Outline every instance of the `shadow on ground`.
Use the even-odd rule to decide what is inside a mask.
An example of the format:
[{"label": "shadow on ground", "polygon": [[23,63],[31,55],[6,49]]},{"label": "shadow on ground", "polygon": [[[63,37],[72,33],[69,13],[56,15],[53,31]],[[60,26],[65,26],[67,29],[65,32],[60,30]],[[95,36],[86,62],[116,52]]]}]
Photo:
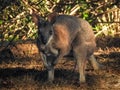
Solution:
[{"label": "shadow on ground", "polygon": [[[0,88],[11,88],[15,87],[16,81],[13,81],[17,79],[23,81],[24,78],[25,80],[25,77],[30,77],[34,80],[31,81],[35,82],[39,83],[39,84],[44,86],[44,85],[48,84],[49,85],[47,81],[47,71],[45,70],[40,71],[35,69],[31,69],[19,68],[8,68],[4,69],[0,69]],[[65,85],[66,87],[66,85],[79,86],[78,79],[79,74],[76,71],[74,72],[70,70],[62,69],[56,69],[55,72],[55,79],[52,85],[54,86],[55,85],[63,85],[61,86]],[[86,75],[88,87],[91,87],[96,85],[98,81],[99,76],[98,75],[90,74],[92,75],[88,74]]]}]

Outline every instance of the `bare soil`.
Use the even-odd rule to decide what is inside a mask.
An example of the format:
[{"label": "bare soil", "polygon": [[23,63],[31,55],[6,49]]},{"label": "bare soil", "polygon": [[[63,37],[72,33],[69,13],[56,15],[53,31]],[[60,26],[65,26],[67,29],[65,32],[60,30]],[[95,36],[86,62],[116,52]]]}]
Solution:
[{"label": "bare soil", "polygon": [[97,60],[100,64],[104,65],[104,69],[102,69],[98,71],[94,71],[92,67],[88,64],[86,70],[86,75],[87,81],[86,85],[85,85],[81,87],[78,82],[79,82],[79,74],[77,69],[74,69],[75,62],[73,58],[65,58],[61,59],[55,68],[55,79],[53,83],[51,83],[47,82],[47,72],[43,65],[42,61],[40,58],[35,42],[19,43],[12,45],[8,48],[5,50],[3,50],[4,46],[0,48],[0,90],[120,90],[120,38],[102,37],[104,38],[101,38],[97,39],[97,44],[98,48],[95,53],[95,56]]}]

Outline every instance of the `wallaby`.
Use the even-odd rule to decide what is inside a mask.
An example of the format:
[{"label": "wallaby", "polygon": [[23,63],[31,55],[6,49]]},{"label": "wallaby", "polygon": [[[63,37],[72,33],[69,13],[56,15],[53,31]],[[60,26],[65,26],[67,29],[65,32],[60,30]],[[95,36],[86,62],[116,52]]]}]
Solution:
[{"label": "wallaby", "polygon": [[89,60],[91,63],[94,69],[99,69],[99,65],[96,60],[93,54],[96,47],[95,38],[91,25],[85,20],[78,18],[74,16],[66,15],[60,15],[53,13],[49,15],[48,16],[48,20],[45,20],[35,13],[33,12],[32,14],[33,20],[38,27],[38,33],[37,44],[38,48],[41,53],[43,61],[45,66],[48,70],[48,80],[52,82],[54,79],[54,65],[56,65],[58,61],[59,60],[70,53],[72,50],[72,54],[75,59],[77,62],[79,73],[79,79],[80,83],[84,83],[86,82],[85,75],[85,70],[86,60]]}]

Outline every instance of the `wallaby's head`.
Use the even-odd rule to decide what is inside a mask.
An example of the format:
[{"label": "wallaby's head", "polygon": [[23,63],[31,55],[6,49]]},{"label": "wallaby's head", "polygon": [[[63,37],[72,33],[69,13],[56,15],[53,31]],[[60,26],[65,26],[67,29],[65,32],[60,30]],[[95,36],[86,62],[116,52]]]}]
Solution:
[{"label": "wallaby's head", "polygon": [[46,45],[49,41],[53,35],[53,29],[51,24],[47,21],[41,21],[43,22],[39,21],[38,26],[38,38],[40,38],[42,43]]},{"label": "wallaby's head", "polygon": [[54,32],[53,33],[53,29],[52,25],[49,20],[45,20],[35,13],[33,13],[32,16],[34,22],[38,27],[38,39],[40,39],[41,43],[45,45],[48,43],[49,43],[49,42],[52,37]]}]

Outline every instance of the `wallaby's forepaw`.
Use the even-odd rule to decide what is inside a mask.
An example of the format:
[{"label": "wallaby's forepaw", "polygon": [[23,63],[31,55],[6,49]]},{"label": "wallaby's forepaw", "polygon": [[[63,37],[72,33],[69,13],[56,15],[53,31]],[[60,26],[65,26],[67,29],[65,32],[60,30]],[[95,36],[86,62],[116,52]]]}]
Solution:
[{"label": "wallaby's forepaw", "polygon": [[45,67],[48,71],[54,68],[51,66],[45,66]]},{"label": "wallaby's forepaw", "polygon": [[54,67],[57,63],[57,61],[54,61],[52,64]]}]

